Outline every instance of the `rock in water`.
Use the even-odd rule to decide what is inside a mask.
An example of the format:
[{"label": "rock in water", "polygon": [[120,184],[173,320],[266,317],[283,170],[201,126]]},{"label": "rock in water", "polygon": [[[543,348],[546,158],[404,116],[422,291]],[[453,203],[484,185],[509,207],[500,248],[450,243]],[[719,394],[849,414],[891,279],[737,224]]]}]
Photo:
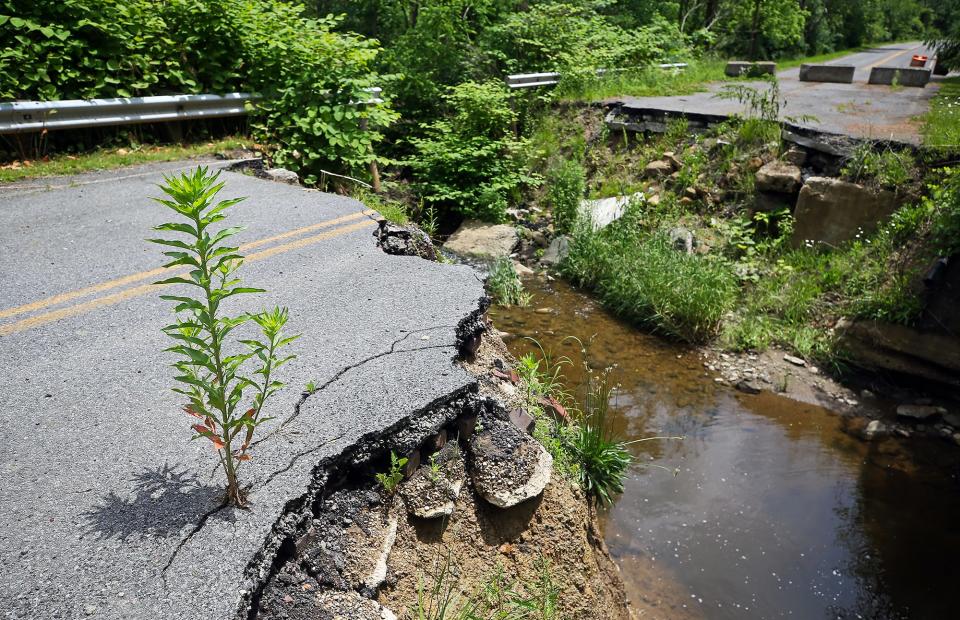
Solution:
[{"label": "rock in water", "polygon": [[541,444],[509,422],[496,418],[486,417],[482,420],[483,430],[471,437],[469,445],[473,458],[471,475],[476,492],[495,507],[508,508],[541,494],[551,479],[553,459]]},{"label": "rock in water", "polygon": [[928,405],[919,405],[903,404],[898,406],[896,412],[898,416],[918,420],[925,420],[948,413],[943,407]]},{"label": "rock in water", "polygon": [[887,435],[889,431],[881,421],[877,420],[871,420],[867,425],[863,432],[864,439],[871,440]]},{"label": "rock in water", "polygon": [[419,467],[412,477],[400,487],[400,493],[410,514],[420,518],[433,518],[449,515],[453,513],[466,476],[463,459],[456,441],[451,441],[446,443],[441,451],[435,454],[431,463]]},{"label": "rock in water", "polygon": [[762,166],[756,173],[756,190],[763,192],[771,192],[785,194],[792,194],[799,190],[802,182],[801,170],[798,166],[783,161],[775,160]]},{"label": "rock in water", "polygon": [[460,255],[484,258],[508,257],[519,243],[519,235],[513,226],[500,224],[492,225],[477,221],[465,221],[444,244],[445,249]]},{"label": "rock in water", "polygon": [[541,264],[547,266],[557,266],[569,253],[569,239],[565,236],[561,236],[552,240],[546,251],[541,259]]}]

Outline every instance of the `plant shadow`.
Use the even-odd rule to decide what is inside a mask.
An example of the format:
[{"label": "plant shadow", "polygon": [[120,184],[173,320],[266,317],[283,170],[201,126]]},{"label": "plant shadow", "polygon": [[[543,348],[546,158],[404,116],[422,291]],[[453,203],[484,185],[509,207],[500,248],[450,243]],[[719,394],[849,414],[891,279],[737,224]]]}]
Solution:
[{"label": "plant shadow", "polygon": [[121,496],[112,491],[101,499],[100,503],[83,514],[87,523],[85,533],[94,535],[101,539],[115,539],[124,540],[134,535],[164,537],[179,533],[182,528],[200,523],[206,518],[233,520],[233,509],[220,509],[224,504],[224,491],[222,487],[203,483],[195,473],[166,464],[151,469],[145,469],[132,477],[133,491],[130,496]]}]

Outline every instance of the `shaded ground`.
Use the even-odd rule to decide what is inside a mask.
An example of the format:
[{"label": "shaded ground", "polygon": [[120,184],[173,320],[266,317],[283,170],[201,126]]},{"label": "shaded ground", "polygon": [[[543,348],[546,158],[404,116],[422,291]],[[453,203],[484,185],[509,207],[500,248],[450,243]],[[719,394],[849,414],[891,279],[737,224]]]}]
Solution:
[{"label": "shaded ground", "polygon": [[[484,290],[470,268],[384,254],[375,244],[373,218],[358,201],[227,172],[224,197],[250,196],[236,208],[230,223],[249,226],[239,240],[248,259],[241,272],[248,285],[265,287],[270,293],[249,297],[229,310],[238,313],[277,304],[290,306],[290,331],[304,334],[292,347],[299,358],[283,368],[284,388],[264,413],[272,418],[242,475],[252,494],[249,511],[220,508],[221,473],[214,470],[215,454],[205,442],[190,442],[189,423],[171,386],[171,355],[160,352],[170,344],[159,330],[171,318],[169,305],[149,283],[158,279],[159,251],[144,240],[167,215],[146,197],[157,195],[162,173],[183,169],[181,162],[23,184],[22,190],[4,189],[0,201],[0,300],[0,352],[4,439],[0,465],[0,560],[6,567],[0,586],[0,603],[7,618],[231,618],[269,561],[284,525],[273,531],[280,516],[317,492],[317,465],[397,424],[434,401],[468,388],[475,381],[455,364],[458,323],[477,309]],[[307,381],[322,387],[297,407]]]},{"label": "shaded ground", "polygon": [[[930,101],[939,89],[937,76],[924,88],[893,87],[867,84],[870,69],[875,66],[907,67],[913,54],[933,55],[922,44],[908,43],[878,47],[827,62],[832,65],[854,65],[856,69],[853,84],[799,82],[799,67],[778,72],[781,97],[785,102],[780,117],[799,127],[861,139],[883,140],[918,145],[921,141],[922,116],[929,110]],[[608,100],[608,103],[619,103],[623,112],[629,115],[656,112],[677,115],[699,115],[707,117],[725,117],[746,113],[746,108],[736,100],[719,99],[714,96],[725,86],[716,83],[705,92],[673,97],[624,97]],[[756,88],[763,88],[762,83],[750,83]]]}]

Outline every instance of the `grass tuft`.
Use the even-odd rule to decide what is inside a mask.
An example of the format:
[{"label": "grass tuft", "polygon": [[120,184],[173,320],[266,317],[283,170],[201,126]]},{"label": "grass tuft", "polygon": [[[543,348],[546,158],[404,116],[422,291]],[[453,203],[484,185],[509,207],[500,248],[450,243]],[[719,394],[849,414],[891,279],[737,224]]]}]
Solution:
[{"label": "grass tuft", "polygon": [[586,225],[579,225],[572,241],[570,254],[561,265],[561,271],[576,283],[594,290],[604,305],[621,316],[674,338],[693,343],[706,341],[718,333],[723,315],[732,307],[737,291],[736,277],[728,264],[712,257],[685,253],[675,248],[666,232],[645,233],[637,222],[643,216],[640,205],[630,204],[623,218],[599,232]]},{"label": "grass tuft", "polygon": [[953,152],[960,151],[960,77],[944,78],[941,84],[940,89],[931,102],[930,109],[924,119],[924,124],[922,129],[923,141],[925,146],[943,149]]},{"label": "grass tuft", "polygon": [[486,285],[495,304],[507,306],[527,306],[530,301],[530,295],[525,291],[512,260],[507,257],[501,257],[492,265]]}]

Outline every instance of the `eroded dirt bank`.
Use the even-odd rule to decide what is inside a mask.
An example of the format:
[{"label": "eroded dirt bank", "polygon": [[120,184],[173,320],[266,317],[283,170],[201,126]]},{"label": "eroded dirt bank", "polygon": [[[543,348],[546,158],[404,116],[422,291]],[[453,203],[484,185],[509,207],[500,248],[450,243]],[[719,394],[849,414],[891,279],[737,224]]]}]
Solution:
[{"label": "eroded dirt bank", "polygon": [[[263,590],[257,595],[248,617],[261,619],[368,618],[372,619],[441,617],[439,610],[512,610],[533,605],[535,618],[629,618],[622,579],[604,544],[594,509],[577,486],[554,471],[546,481],[535,472],[544,463],[524,457],[531,451],[546,454],[527,432],[512,422],[491,372],[511,362],[505,347],[495,333],[487,332],[482,338],[466,337],[465,367],[478,377],[474,391],[444,406],[447,416],[427,411],[418,417],[431,423],[417,425],[421,441],[398,444],[386,438],[380,445],[381,454],[369,464],[343,467],[329,478],[338,481],[314,503],[312,523],[285,543]],[[400,449],[398,456],[409,459],[402,470],[403,480],[392,490],[376,480],[376,473],[390,473],[390,452]],[[493,466],[516,470],[501,477],[517,482],[494,485],[482,474]]]}]

